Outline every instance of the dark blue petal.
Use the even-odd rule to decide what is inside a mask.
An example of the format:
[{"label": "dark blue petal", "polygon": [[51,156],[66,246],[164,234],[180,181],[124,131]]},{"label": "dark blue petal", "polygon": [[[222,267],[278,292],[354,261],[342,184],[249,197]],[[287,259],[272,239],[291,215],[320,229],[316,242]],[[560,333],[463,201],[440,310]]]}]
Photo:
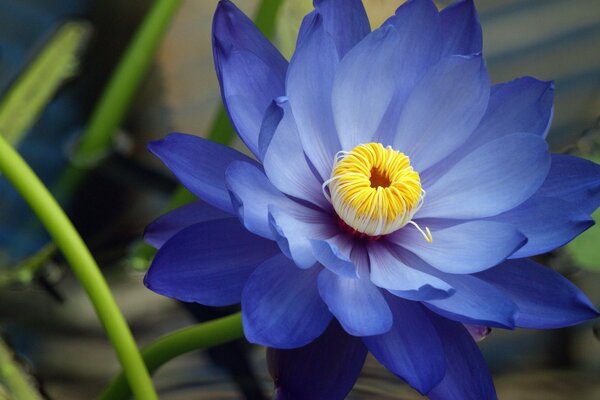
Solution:
[{"label": "dark blue petal", "polygon": [[390,241],[412,252],[433,267],[441,271],[454,274],[467,274],[481,271],[494,266],[503,261],[526,243],[526,237],[511,225],[492,221],[471,221],[440,230],[430,230],[433,238],[431,243],[427,242],[421,233],[414,226],[407,226],[389,236]]},{"label": "dark blue petal", "polygon": [[255,155],[258,155],[258,138],[261,122],[265,110],[274,98],[284,94],[284,82],[287,66],[287,62],[274,46],[266,39],[249,18],[244,15],[232,2],[222,0],[217,7],[213,21],[213,50],[215,65],[221,88],[223,100],[233,124],[240,137]]},{"label": "dark blue petal", "polygon": [[518,307],[518,312],[515,320],[518,327],[539,329],[556,328],[574,325],[599,316],[598,312],[585,295],[575,286],[575,285],[553,270],[526,259],[508,261],[492,269],[476,274],[477,277],[493,285],[498,289],[507,294]]},{"label": "dark blue petal", "polygon": [[533,196],[532,198],[514,209],[489,219],[512,225],[527,237],[527,243],[510,256],[510,258],[521,258],[548,252],[565,244],[593,225],[594,221],[589,216],[567,202],[560,199],[537,196]]},{"label": "dark blue petal", "polygon": [[482,52],[482,33],[478,15],[472,0],[461,0],[447,7],[440,13],[441,17],[442,33],[444,45],[442,52],[444,56],[451,55],[468,55]]},{"label": "dark blue petal", "polygon": [[286,83],[286,93],[297,124],[299,135],[304,151],[323,180],[329,179],[335,154],[341,149],[333,119],[331,105],[331,95],[335,70],[338,63],[338,56],[333,39],[324,29],[322,18],[318,14],[307,29],[304,39],[297,49],[290,63]]},{"label": "dark blue petal", "polygon": [[430,69],[415,86],[402,111],[393,142],[393,147],[408,155],[414,168],[418,171],[423,171],[449,155],[463,144],[478,125],[486,110],[490,91],[490,81],[482,57],[478,55],[469,57],[463,56],[449,56]]},{"label": "dark blue petal", "polygon": [[518,133],[505,136],[489,142],[473,151],[453,166],[436,182],[424,188],[427,192],[423,206],[417,214],[416,218],[436,217],[440,218],[467,219],[489,217],[509,210],[524,202],[537,191],[548,175],[551,159],[546,141],[538,135]]},{"label": "dark blue petal", "polygon": [[431,298],[447,297],[452,288],[449,284],[440,279],[421,270],[408,259],[401,249],[397,249],[393,244],[375,242],[368,245],[368,250],[371,268],[370,273],[371,281],[376,285],[382,288],[393,290],[395,295],[407,297],[413,300],[424,300]]},{"label": "dark blue petal", "polygon": [[389,370],[403,379],[422,394],[427,393],[443,379],[446,369],[444,351],[438,335],[425,310],[419,303],[395,298],[391,298],[389,302],[393,314],[394,324],[388,332],[382,335],[364,337],[363,341],[375,358]]},{"label": "dark blue petal", "polygon": [[236,213],[231,203],[230,196],[225,184],[225,170],[232,161],[238,160],[256,164],[251,158],[235,150],[199,137],[185,134],[174,133],[161,140],[149,143],[148,147],[152,153],[159,157],[164,164],[173,172],[181,183],[191,192],[213,206],[232,214]]},{"label": "dark blue petal", "polygon": [[493,285],[471,275],[442,274],[443,278],[457,291],[452,295],[444,299],[426,301],[425,303],[430,309],[443,316],[467,324],[501,327],[511,329],[515,327],[515,320],[518,308],[508,295]]},{"label": "dark blue petal", "polygon": [[144,240],[152,246],[158,249],[169,239],[179,231],[189,226],[197,223],[230,217],[231,215],[200,201],[197,201],[178,208],[163,215],[147,226],[144,232]]},{"label": "dark blue petal", "polygon": [[231,194],[232,202],[236,209],[238,215],[247,229],[256,234],[269,239],[275,239],[269,221],[269,206],[275,206],[280,209],[285,210],[304,209],[304,206],[284,195],[273,186],[262,171],[254,165],[245,162],[235,161],[230,164],[226,171],[226,181]]},{"label": "dark blue petal", "polygon": [[182,230],[165,243],[158,251],[145,277],[144,282],[146,286],[157,293],[183,301],[213,306],[221,306],[234,304],[240,302],[243,287],[248,277],[260,263],[278,253],[279,250],[274,242],[263,239],[248,232],[235,217],[194,224]]},{"label": "dark blue petal", "polygon": [[279,348],[294,348],[306,345],[322,334],[329,324],[332,317],[318,294],[316,282],[319,269],[315,268],[304,270],[297,268],[292,261],[285,256],[280,254],[266,261],[251,274],[243,291],[242,298],[242,312],[244,331],[246,337],[250,342],[267,346]]},{"label": "dark blue petal", "polygon": [[332,223],[330,215],[307,207],[286,210],[273,206],[269,208],[269,221],[272,232],[281,249],[289,258],[293,259],[297,266],[301,268],[308,268],[314,265],[316,261],[311,242],[314,240],[320,240],[329,238],[337,233],[337,227]]},{"label": "dark blue petal", "polygon": [[442,381],[426,395],[431,400],[493,400],[497,399],[492,378],[484,359],[476,344],[463,325],[429,313],[431,319],[438,333],[442,343],[446,359],[446,373]]},{"label": "dark blue petal", "polygon": [[322,15],[325,30],[334,40],[337,50],[340,59],[353,47],[368,34],[370,33],[370,26],[369,21],[361,0],[314,0],[313,2],[318,14]]},{"label": "dark blue petal", "polygon": [[[379,129],[385,114],[397,114],[416,83],[432,64],[439,60],[441,48],[441,41],[439,15],[432,2],[412,1],[401,6],[395,15],[380,28],[372,32],[347,53],[340,63],[335,78],[332,96],[334,117],[342,148],[348,150],[361,143],[370,142],[375,134],[380,135],[384,133]],[[386,118],[384,126],[395,126],[396,118]]]},{"label": "dark blue petal", "polygon": [[367,336],[385,333],[391,328],[393,321],[390,309],[380,289],[371,283],[367,275],[353,278],[338,275],[324,268],[319,275],[318,280],[319,293],[331,311],[347,332],[356,336]]},{"label": "dark blue petal", "polygon": [[[296,123],[289,104],[286,98],[280,98],[267,109],[260,135],[261,150],[265,172],[272,184],[284,193],[296,198],[308,201],[326,210],[331,209],[331,205],[326,199],[322,192],[321,183],[308,162],[302,146]],[[272,123],[281,115],[280,123]]]},{"label": "dark blue petal", "polygon": [[567,155],[557,155],[552,155],[552,161],[550,171],[546,179],[537,193],[538,196],[555,197],[569,202],[583,212],[589,214],[593,213],[600,205],[600,165],[593,162],[576,157]]},{"label": "dark blue petal", "polygon": [[335,319],[320,337],[305,347],[287,350],[268,348],[267,353],[267,359],[269,371],[274,380],[276,400],[343,400],[352,388],[362,368],[367,354],[367,350],[360,339],[349,335],[342,329]]}]

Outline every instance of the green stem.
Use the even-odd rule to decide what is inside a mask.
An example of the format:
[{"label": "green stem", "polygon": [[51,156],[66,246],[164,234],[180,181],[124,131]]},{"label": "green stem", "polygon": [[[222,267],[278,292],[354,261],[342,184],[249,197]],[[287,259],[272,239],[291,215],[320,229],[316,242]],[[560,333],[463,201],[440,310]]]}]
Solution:
[{"label": "green stem", "polygon": [[182,0],[156,0],[128,47],[123,57],[116,68],[91,117],[76,153],[75,160],[84,163],[92,163],[103,155],[110,146],[112,136],[119,126],[129,107],[146,72],[151,64],[156,50],[168,26],[180,4]]},{"label": "green stem", "polygon": [[0,135],[0,170],[29,205],[41,221],[56,244],[63,254],[88,295],[99,317],[123,367],[126,376],[135,394],[138,399],[151,400],[157,398],[152,382],[129,328],[114,299],[106,282],[90,252],[66,215],[46,188],[27,164],[11,146]]},{"label": "green stem", "polygon": [[[243,333],[241,321],[241,313],[232,315],[208,322],[191,326],[171,333],[158,339],[142,350],[142,355],[148,369],[152,374],[164,364],[174,358],[192,351],[216,346],[242,337]],[[100,400],[126,400],[132,395],[122,372],[111,382],[100,396]]]},{"label": "green stem", "polygon": [[16,399],[31,400],[41,400],[41,397],[36,389],[33,388],[29,378],[19,367],[13,357],[12,353],[6,344],[0,338],[0,380],[6,384],[7,389]]}]

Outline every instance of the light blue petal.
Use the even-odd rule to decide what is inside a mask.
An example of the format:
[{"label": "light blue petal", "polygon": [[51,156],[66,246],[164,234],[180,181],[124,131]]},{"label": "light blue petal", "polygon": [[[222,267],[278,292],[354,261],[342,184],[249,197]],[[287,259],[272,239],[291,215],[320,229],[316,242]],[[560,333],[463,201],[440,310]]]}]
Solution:
[{"label": "light blue petal", "polygon": [[258,156],[258,136],[264,112],[273,99],[284,94],[284,82],[287,66],[287,62],[274,46],[266,39],[249,18],[244,15],[234,4],[228,1],[220,1],[213,20],[213,51],[215,66],[221,89],[222,98],[232,122],[238,134],[252,152]]},{"label": "light blue petal", "polygon": [[427,72],[414,88],[401,114],[393,144],[394,148],[408,155],[415,170],[423,171],[449,155],[464,143],[479,123],[488,105],[490,86],[489,78],[481,56],[450,56],[441,61]]},{"label": "light blue petal", "polygon": [[495,221],[511,224],[528,238],[527,243],[508,258],[521,258],[549,252],[567,243],[594,224],[593,219],[569,203],[560,199],[537,196],[533,197],[514,209],[489,219]]},{"label": "light blue petal", "polygon": [[377,360],[389,370],[403,379],[411,386],[422,394],[427,393],[442,380],[445,374],[446,366],[444,351],[439,336],[424,309],[419,303],[391,297],[389,301],[393,315],[394,325],[386,334],[364,337],[363,341],[369,350]]},{"label": "light blue petal", "polygon": [[428,264],[441,271],[456,274],[467,274],[481,271],[494,266],[503,261],[526,243],[526,237],[511,225],[490,221],[471,221],[443,229],[431,231],[433,239],[431,243],[427,242],[421,233],[414,226],[407,226],[389,236],[390,241],[414,253]]},{"label": "light blue petal", "polygon": [[225,184],[225,170],[232,161],[243,161],[255,164],[257,163],[245,155],[235,150],[199,137],[185,134],[174,133],[161,140],[149,143],[148,147],[176,176],[181,183],[191,192],[213,206],[231,214],[235,212],[230,200],[230,196]]},{"label": "light blue petal", "polygon": [[442,342],[446,359],[446,373],[443,380],[426,395],[431,400],[496,400],[496,394],[492,378],[485,361],[479,349],[467,331],[462,325],[431,313],[428,314],[436,329]]},{"label": "light blue petal", "polygon": [[313,253],[317,261],[328,269],[336,274],[352,278],[357,278],[357,271],[351,259],[351,254],[353,246],[353,242],[349,236],[345,234],[338,234],[326,240],[312,240],[311,242]]},{"label": "light blue petal", "polygon": [[263,239],[248,232],[236,218],[227,218],[194,224],[178,232],[159,249],[143,281],[147,287],[160,294],[187,302],[195,302],[211,306],[224,306],[240,302],[243,287],[249,275],[265,260],[280,252],[274,242]]},{"label": "light blue petal", "polygon": [[353,47],[371,31],[369,21],[365,10],[361,0],[316,0],[313,2],[318,14],[322,15],[325,30],[334,40],[340,59]]},{"label": "light blue petal", "polygon": [[302,270],[296,267],[291,260],[283,255],[278,255],[266,261],[256,269],[248,279],[242,295],[242,319],[246,338],[253,343],[283,349],[300,347],[308,344],[321,335],[330,323],[332,317],[321,299],[317,290],[316,282],[319,269]]},{"label": "light blue petal", "polygon": [[442,33],[444,45],[443,48],[443,56],[452,55],[467,55],[481,53],[482,49],[482,34],[480,22],[474,4],[472,0],[461,0],[447,7],[440,13],[441,17]]},{"label": "light blue petal", "polygon": [[304,151],[323,180],[329,179],[334,161],[334,155],[341,149],[333,119],[331,107],[331,94],[335,70],[338,63],[338,54],[332,37],[325,31],[322,18],[317,14],[307,31],[303,40],[297,49],[290,63],[286,83],[286,92],[297,126],[299,135]]},{"label": "light blue petal", "polygon": [[452,167],[438,180],[430,186],[424,186],[427,193],[423,206],[415,217],[420,218],[432,217],[460,219],[481,218],[495,215],[511,209],[522,203],[534,194],[545,180],[549,170],[551,159],[546,142],[538,135],[517,133],[505,136],[487,143],[469,154]]},{"label": "light blue petal", "polygon": [[476,276],[494,286],[506,294],[518,307],[515,322],[516,327],[539,329],[557,328],[574,325],[595,318],[600,315],[587,297],[574,285],[560,274],[530,260],[524,259],[508,261],[494,268],[478,274]]}]

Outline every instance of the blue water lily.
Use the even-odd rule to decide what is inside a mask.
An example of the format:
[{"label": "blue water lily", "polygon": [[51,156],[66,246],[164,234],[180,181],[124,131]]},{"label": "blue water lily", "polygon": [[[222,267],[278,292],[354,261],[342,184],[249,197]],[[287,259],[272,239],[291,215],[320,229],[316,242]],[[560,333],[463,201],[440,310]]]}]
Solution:
[{"label": "blue water lily", "polygon": [[214,57],[223,100],[236,131],[255,158],[195,136],[174,133],[149,147],[199,200],[165,215],[147,227],[146,240],[159,249],[144,283],[155,292],[184,301],[219,306],[241,303],[245,336],[252,342],[270,347],[268,359],[279,399],[343,399],[357,379],[368,350],[388,369],[431,399],[492,399],[496,397],[490,375],[474,340],[489,328],[553,328],[573,325],[599,315],[585,295],[559,274],[526,258],[560,247],[594,224],[589,215],[600,205],[600,166],[568,155],[550,155],[545,138],[552,118],[553,84],[527,77],[492,86],[483,60],[481,28],[472,1],[459,1],[439,12],[431,0],[409,0],[373,33],[360,0],[314,0],[315,10],[303,19],[294,55],[289,63],[230,1],[220,1],[213,22]]}]

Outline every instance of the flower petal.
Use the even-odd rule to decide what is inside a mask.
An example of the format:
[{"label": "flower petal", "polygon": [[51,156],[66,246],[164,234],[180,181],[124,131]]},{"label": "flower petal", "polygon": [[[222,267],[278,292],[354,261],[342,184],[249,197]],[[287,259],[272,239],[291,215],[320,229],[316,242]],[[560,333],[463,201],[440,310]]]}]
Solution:
[{"label": "flower petal", "polygon": [[572,156],[555,154],[553,155],[550,170],[546,179],[536,195],[540,196],[555,197],[569,202],[583,212],[589,214],[593,213],[600,205],[600,165],[587,160]]},{"label": "flower petal", "polygon": [[510,258],[522,258],[544,253],[555,249],[565,244],[593,225],[594,221],[589,216],[567,202],[559,199],[538,196],[534,196],[529,200],[516,208],[489,219],[512,225],[527,237],[527,243],[510,256]]},{"label": "flower petal", "polygon": [[453,290],[451,286],[442,280],[419,269],[414,263],[414,256],[412,260],[408,259],[406,254],[391,244],[374,242],[368,245],[368,250],[371,268],[370,278],[373,283],[382,288],[393,290],[396,295],[415,300],[424,300],[431,298],[447,297],[449,293]]},{"label": "flower petal", "polygon": [[277,190],[269,181],[262,171],[254,165],[248,163],[237,161],[233,161],[226,170],[225,178],[232,198],[232,203],[235,207],[240,218],[246,228],[257,235],[273,240],[275,239],[275,235],[273,235],[269,221],[269,206],[276,206],[281,209],[297,209],[305,207],[287,197]]},{"label": "flower petal", "polygon": [[442,52],[443,56],[452,55],[468,55],[482,52],[482,34],[480,22],[474,4],[472,0],[463,0],[456,2],[442,10],[440,14],[441,18],[442,33],[444,45]]},{"label": "flower petal", "polygon": [[180,207],[161,216],[147,226],[144,232],[144,240],[152,246],[158,249],[173,236],[181,230],[191,225],[202,222],[231,217],[231,215],[213,207],[201,201],[197,201]]},{"label": "flower petal", "polygon": [[351,254],[353,243],[346,234],[338,234],[326,240],[312,240],[311,243],[314,255],[318,262],[334,273],[352,278],[357,278],[357,273],[356,268],[351,259]]},{"label": "flower petal", "polygon": [[441,271],[456,274],[465,274],[478,272],[496,265],[504,260],[525,244],[527,238],[512,225],[490,221],[470,221],[439,230],[432,230],[433,241],[430,243],[425,240],[420,232],[412,226],[407,226],[389,236],[389,240],[398,245],[411,251],[430,265]]},{"label": "flower petal", "polygon": [[482,57],[478,56],[451,56],[444,59],[428,71],[416,85],[406,103],[399,120],[393,147],[408,155],[414,168],[418,171],[423,171],[447,156],[464,143],[479,123],[487,107],[490,89],[489,78]]},{"label": "flower petal", "polygon": [[225,170],[232,161],[238,160],[256,164],[252,159],[235,150],[199,137],[185,134],[174,133],[161,140],[149,143],[148,147],[176,176],[181,183],[194,194],[213,206],[234,215],[234,211],[225,182]]},{"label": "flower petal", "polygon": [[333,320],[325,332],[313,342],[302,348],[285,350],[269,348],[267,352],[267,360],[270,373],[274,380],[276,393],[274,399],[279,400],[343,400],[352,388],[363,366],[367,354],[367,350],[360,339],[349,335],[343,330],[337,321]]},{"label": "flower petal", "polygon": [[318,268],[303,270],[296,267],[290,259],[281,254],[264,262],[250,275],[242,294],[242,315],[245,336],[250,342],[267,346],[279,348],[294,348],[306,345],[322,334],[329,324],[332,317],[327,308],[319,296],[316,283]]},{"label": "flower petal", "polygon": [[443,299],[429,300],[423,303],[437,313],[447,318],[461,322],[465,324],[491,326],[511,329],[515,327],[515,320],[517,312],[517,305],[503,292],[487,282],[470,275],[443,274],[442,277],[457,291],[452,295]]},{"label": "flower petal", "polygon": [[401,109],[412,88],[428,67],[438,61],[441,49],[439,14],[432,2],[414,1],[402,5],[393,16],[379,29],[372,32],[346,54],[340,63],[335,77],[332,97],[334,118],[343,149],[348,150],[361,143],[370,142],[374,135],[381,133],[379,127],[387,111],[396,113]]},{"label": "flower petal", "polygon": [[394,325],[388,332],[380,335],[364,337],[363,341],[375,358],[389,370],[403,379],[422,394],[427,393],[443,379],[446,369],[444,351],[438,335],[425,310],[419,303],[393,298],[389,303],[393,313]]},{"label": "flower petal", "polygon": [[393,321],[390,309],[384,297],[378,288],[369,281],[368,277],[351,278],[338,275],[324,268],[319,275],[318,280],[319,293],[333,314],[349,334],[357,336],[367,336],[385,333],[391,328]]},{"label": "flower petal", "polygon": [[515,322],[518,327],[539,329],[556,328],[574,325],[599,316],[598,312],[585,295],[574,285],[560,274],[530,260],[524,259],[507,261],[496,267],[475,275],[479,278],[493,285],[511,298],[518,308]]},{"label": "flower petal", "polygon": [[438,180],[430,186],[425,188],[427,194],[423,205],[417,214],[416,218],[437,217],[442,218],[465,219],[479,218],[497,215],[522,203],[534,194],[544,181],[549,171],[551,158],[545,140],[538,135],[517,133],[501,137],[485,144],[469,154],[452,167]]},{"label": "flower petal", "polygon": [[236,218],[229,218],[198,223],[185,228],[176,234],[159,249],[143,281],[147,287],[160,294],[187,302],[197,302],[204,305],[217,306],[231,305],[240,302],[242,290],[248,277],[260,263],[280,252],[275,243],[261,238],[250,233],[242,226]]},{"label": "flower petal", "polygon": [[429,315],[438,333],[442,343],[446,359],[446,373],[442,381],[426,395],[432,400],[493,400],[497,399],[492,378],[484,359],[477,346],[465,328],[460,324],[430,313]]},{"label": "flower petal", "polygon": [[289,258],[293,259],[297,266],[303,269],[313,266],[317,261],[314,254],[311,242],[316,239],[316,240],[329,238],[337,233],[337,229],[331,222],[331,218],[328,214],[302,206],[295,209],[289,209],[285,210],[273,206],[269,208],[269,221],[272,232],[281,249]]},{"label": "flower petal", "polygon": [[[266,174],[273,185],[283,192],[293,197],[308,201],[324,209],[330,209],[331,205],[327,201],[322,192],[321,183],[314,173],[306,158],[300,139],[295,120],[288,102],[286,98],[280,98],[267,110],[261,133],[261,147],[264,153],[263,162]],[[277,124],[271,123],[272,113],[282,113],[281,121]]]},{"label": "flower petal", "polygon": [[264,112],[273,99],[284,94],[284,82],[287,66],[287,62],[274,46],[267,40],[249,18],[244,15],[231,1],[220,1],[217,7],[213,21],[213,50],[215,65],[221,89],[223,100],[232,122],[238,134],[252,152],[258,156],[258,136]]},{"label": "flower petal", "polygon": [[338,63],[338,54],[332,37],[325,31],[323,19],[318,15],[312,19],[312,25],[308,27],[304,37],[291,60],[286,81],[286,91],[297,126],[303,149],[323,180],[330,178],[334,156],[340,148],[340,143],[338,139],[331,109],[331,94],[335,70]]}]

